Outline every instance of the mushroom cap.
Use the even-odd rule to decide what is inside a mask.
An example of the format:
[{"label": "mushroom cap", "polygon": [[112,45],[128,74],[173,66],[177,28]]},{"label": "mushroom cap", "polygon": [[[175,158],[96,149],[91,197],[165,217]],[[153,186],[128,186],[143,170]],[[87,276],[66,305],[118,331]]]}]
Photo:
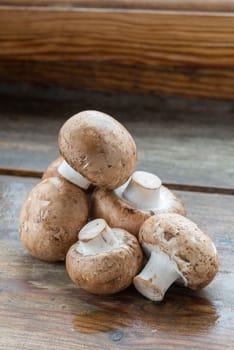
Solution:
[{"label": "mushroom cap", "polygon": [[84,111],[75,115],[66,121],[60,130],[58,140],[60,151],[62,155],[70,166],[95,185],[101,187],[112,189],[116,188],[126,182],[133,171],[135,167],[137,156],[137,152],[135,143],[132,137],[123,125],[108,115],[97,111]]},{"label": "mushroom cap", "polygon": [[59,166],[61,165],[64,159],[61,156],[59,157],[49,164],[48,168],[47,168],[42,177],[42,179],[45,179],[51,177],[56,177],[61,176],[59,172],[58,171]]},{"label": "mushroom cap", "polygon": [[112,227],[119,227],[126,230],[137,237],[141,226],[148,218],[156,213],[171,212],[177,213],[182,215],[186,215],[186,211],[182,202],[176,195],[165,186],[161,186],[160,190],[165,200],[160,208],[156,210],[152,209],[148,210],[144,210],[135,208],[132,204],[122,197],[122,193],[127,184],[124,184],[121,188],[115,191],[111,191],[106,189],[100,188],[95,189],[91,198],[91,210],[93,218],[102,218],[106,220],[108,224]]},{"label": "mushroom cap", "polygon": [[149,254],[153,250],[159,249],[170,257],[169,258],[175,262],[180,272],[187,282],[188,287],[195,290],[202,288],[209,284],[217,272],[219,264],[216,249],[212,241],[194,222],[183,216],[172,213],[161,214],[155,215],[146,220],[140,229],[139,240],[145,252]]},{"label": "mushroom cap", "polygon": [[37,184],[29,194],[21,210],[19,227],[20,237],[22,242],[31,255],[42,260],[51,261],[64,260],[67,252],[71,245],[77,241],[77,234],[83,225],[87,222],[88,216],[88,204],[87,197],[83,190],[60,177],[50,177]]},{"label": "mushroom cap", "polygon": [[95,255],[83,255],[77,251],[78,242],[73,245],[68,251],[66,259],[66,268],[69,275],[73,282],[79,287],[93,294],[111,294],[116,293],[126,288],[131,284],[134,277],[142,267],[143,255],[139,244],[136,238],[124,230],[118,229],[112,229],[126,246],[114,247],[110,251],[98,253]]}]

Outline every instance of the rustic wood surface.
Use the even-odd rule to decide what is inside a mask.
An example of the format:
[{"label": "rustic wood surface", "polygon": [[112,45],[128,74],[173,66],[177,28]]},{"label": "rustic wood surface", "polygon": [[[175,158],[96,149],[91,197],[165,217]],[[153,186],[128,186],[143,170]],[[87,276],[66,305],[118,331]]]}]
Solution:
[{"label": "rustic wood surface", "polygon": [[220,258],[220,271],[213,283],[201,292],[194,292],[178,287],[172,287],[162,303],[153,303],[138,294],[133,287],[117,295],[102,297],[91,295],[75,287],[68,278],[63,263],[53,264],[42,262],[30,257],[22,246],[18,239],[17,221],[21,205],[29,190],[37,183],[39,179],[28,179],[16,177],[0,176],[0,229],[1,233],[0,248],[1,281],[0,288],[0,348],[4,350],[31,350],[46,349],[50,350],[79,349],[149,349],[153,348],[170,350],[175,349],[185,350],[190,349],[223,349],[232,350],[234,342],[234,290],[234,237],[233,196],[184,192],[176,192],[185,202],[188,209],[188,215],[209,233],[217,246]]},{"label": "rustic wood surface", "polygon": [[[232,11],[233,1],[225,1],[223,7],[224,12],[204,12],[208,9],[192,11],[194,2],[190,2],[190,11],[162,11],[152,10],[153,0],[146,5],[144,10],[133,8],[82,8],[66,5],[65,1],[56,6],[48,1],[41,8],[36,1],[34,6],[29,6],[27,2],[9,2],[5,0],[0,8],[0,79],[8,81],[17,80],[103,90],[122,90],[140,92],[155,92],[159,94],[180,94],[188,96],[197,96],[233,99],[234,89],[234,48],[233,44],[234,16]],[[211,8],[215,9],[218,3],[214,1]],[[94,6],[96,1],[89,3]],[[118,7],[123,6],[119,3]]]},{"label": "rustic wood surface", "polygon": [[[233,102],[204,101],[123,94],[112,94],[48,89],[40,94],[26,85],[19,87],[15,90],[4,88],[0,85],[0,288],[0,350],[51,350],[128,349],[189,350],[208,350],[233,349],[234,339],[234,227],[234,200],[233,191],[234,163],[233,158],[234,140]],[[139,166],[158,173],[163,180],[182,190],[176,192],[184,201],[190,218],[195,221],[211,236],[217,247],[220,260],[220,271],[211,285],[198,293],[173,285],[162,303],[153,303],[143,297],[132,287],[114,296],[94,296],[75,287],[68,278],[63,263],[46,263],[30,257],[20,242],[18,236],[18,219],[21,206],[27,194],[40,179],[36,178],[57,155],[56,135],[59,128],[66,118],[76,112],[88,108],[99,109],[111,114],[125,124],[135,137],[139,148]],[[190,187],[198,192],[187,191]],[[216,192],[230,193],[225,195]]]},{"label": "rustic wood surface", "polygon": [[81,110],[88,109],[97,109],[109,113],[124,123],[135,138],[139,151],[139,162],[138,167],[158,174],[164,182],[174,184],[217,187],[234,190],[234,136],[233,103],[227,102],[220,103],[212,101],[188,101],[181,99],[163,99],[152,96],[144,96],[120,94],[108,94],[80,92],[74,92],[71,97],[59,90],[53,95],[53,99],[33,99],[29,96],[16,99],[12,102],[12,96],[6,95],[0,90],[2,97],[0,101],[0,146],[1,150],[0,163],[1,169],[44,171],[50,162],[58,156],[57,141],[57,134],[60,127],[67,118]]},{"label": "rustic wood surface", "polygon": [[113,1],[105,0],[2,0],[0,5],[35,6],[53,6],[76,7],[81,7],[88,8],[86,7],[101,8],[108,8],[112,9],[116,8],[139,9],[144,9],[179,10],[202,11],[221,11],[226,12],[234,10],[234,0],[205,0],[207,1],[199,0],[166,0],[168,1],[160,0],[111,0]]}]

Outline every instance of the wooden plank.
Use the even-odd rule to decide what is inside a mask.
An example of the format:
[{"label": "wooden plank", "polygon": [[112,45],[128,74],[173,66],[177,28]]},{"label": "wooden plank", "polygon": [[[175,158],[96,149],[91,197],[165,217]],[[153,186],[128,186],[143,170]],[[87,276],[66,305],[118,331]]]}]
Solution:
[{"label": "wooden plank", "polygon": [[[67,11],[59,8],[39,10],[22,7],[3,7],[1,9],[0,37],[2,49],[0,53],[1,59],[43,61],[47,62],[59,60],[78,61],[88,61],[93,60],[106,62],[114,60],[120,63],[129,64],[158,65],[162,63],[166,66],[170,66],[173,61],[175,66],[183,66],[183,64],[197,64],[201,66],[226,67],[233,67],[233,22],[234,14],[215,14],[168,12],[147,11],[140,13],[136,11],[109,11],[104,9],[100,11],[80,9],[72,11]],[[217,22],[222,28],[222,32],[217,27]]]},{"label": "wooden plank", "polygon": [[48,86],[58,86],[72,88],[83,88],[92,90],[108,92],[115,91],[124,91],[134,93],[153,93],[161,96],[170,95],[193,97],[224,99],[233,100],[234,92],[234,71],[232,67],[204,67],[193,65],[185,65],[182,67],[174,67],[171,61],[171,66],[165,65],[145,66],[147,65],[127,65],[114,62],[90,61],[66,61],[62,60],[51,62],[11,60],[0,60],[0,80],[8,82],[30,82],[38,85],[42,84]]},{"label": "wooden plank", "polygon": [[165,183],[214,187],[233,189],[234,167],[234,138],[233,103],[227,102],[201,101],[190,101],[179,99],[163,99],[152,96],[143,97],[138,95],[89,93],[82,91],[71,92],[71,96],[64,90],[49,90],[47,99],[41,99],[30,96],[30,92],[26,89],[25,94],[29,94],[29,98],[13,98],[2,93],[0,116],[0,168],[36,171],[43,171],[58,154],[57,143],[57,134],[60,127],[67,118],[77,112],[88,108],[101,110],[112,115],[124,123],[136,140],[139,151],[139,162],[138,167],[158,174]]},{"label": "wooden plank", "polygon": [[[39,182],[39,179],[31,178],[26,178],[20,177],[0,176],[0,239],[14,240],[18,238],[18,219],[21,207],[23,202],[26,197],[28,192]],[[1,289],[1,282],[0,287]]]},{"label": "wooden plank", "polygon": [[234,0],[206,0],[205,2],[202,0],[167,0],[166,2],[163,0],[111,0],[113,1],[105,0],[2,0],[1,5],[28,6],[46,6],[81,7],[90,8],[88,7],[99,8],[112,8],[145,9],[178,10],[201,11],[221,11],[226,12],[234,10]]},{"label": "wooden plank", "polygon": [[95,9],[48,7],[0,6],[0,79],[8,81],[21,80],[49,84],[56,84],[73,87],[79,87],[100,90],[120,90],[140,92],[152,92],[160,94],[180,94],[188,96],[195,96],[223,98],[233,99],[234,85],[234,67],[233,63],[234,55],[233,35],[234,27],[233,13],[216,13],[172,11],[143,11],[124,9]]},{"label": "wooden plank", "polygon": [[35,180],[1,176],[0,181],[0,191],[1,195],[0,208],[1,217],[0,222],[1,237],[0,246],[1,283],[0,288],[0,346],[5,350],[12,350],[18,348],[22,350],[46,349],[50,350],[73,349],[139,349],[176,349],[185,350],[193,348],[197,350],[205,348],[215,350],[223,349],[232,350],[234,340],[234,315],[233,311],[234,297],[233,293],[234,239],[234,220],[233,216],[234,204],[232,196],[183,192],[178,193],[184,200],[190,217],[208,231],[217,246],[220,258],[220,272],[213,283],[203,291],[194,292],[178,287],[172,287],[162,304],[153,303],[140,296],[132,287],[116,295],[103,297],[94,296],[78,289],[69,280],[63,264],[45,263],[32,258],[26,252],[18,240],[17,221],[21,204],[27,193],[37,181]]}]

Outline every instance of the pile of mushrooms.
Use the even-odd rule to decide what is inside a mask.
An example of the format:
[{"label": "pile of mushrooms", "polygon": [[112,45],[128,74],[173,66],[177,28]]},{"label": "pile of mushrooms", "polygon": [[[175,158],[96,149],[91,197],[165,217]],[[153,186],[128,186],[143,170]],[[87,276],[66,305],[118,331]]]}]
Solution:
[{"label": "pile of mushrooms", "polygon": [[194,290],[202,288],[210,283],[218,271],[218,260],[216,248],[210,238],[193,222],[185,217],[186,213],[184,205],[180,199],[162,183],[156,175],[143,171],[135,170],[137,159],[137,149],[133,138],[123,125],[109,115],[96,111],[83,111],[73,116],[64,123],[59,132],[58,143],[61,156],[49,165],[40,182],[30,192],[21,210],[19,228],[20,239],[31,255],[41,260],[50,261],[65,260],[67,272],[71,279],[78,287],[95,294],[112,294],[125,289],[133,283],[138,291],[144,296],[154,301],[162,300],[168,288],[175,282]]}]

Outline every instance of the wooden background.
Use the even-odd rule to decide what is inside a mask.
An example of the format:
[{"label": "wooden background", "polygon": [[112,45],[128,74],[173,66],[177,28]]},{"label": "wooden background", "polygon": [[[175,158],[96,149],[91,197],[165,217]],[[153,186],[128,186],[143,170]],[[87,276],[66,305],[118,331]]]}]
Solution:
[{"label": "wooden background", "polygon": [[91,7],[96,8],[111,8],[109,9],[117,8],[140,9],[144,9],[179,10],[204,11],[213,12],[217,11],[226,12],[230,11],[234,9],[234,0],[206,0],[205,2],[202,0],[166,0],[168,1],[160,0],[111,0],[113,1],[105,0],[39,0],[2,0],[0,4],[7,6],[7,5],[30,6],[53,6],[76,7],[83,7],[87,8]]},{"label": "wooden background", "polygon": [[[4,350],[43,350],[126,349],[189,350],[220,349],[233,350],[234,340],[234,195],[234,139],[233,102],[188,100],[147,96],[73,91],[69,93],[63,89],[48,90],[42,94],[24,85],[13,89],[0,86],[0,283],[0,348]],[[189,217],[197,222],[214,239],[220,259],[220,272],[210,286],[198,292],[174,286],[170,289],[162,303],[153,303],[138,294],[133,287],[114,296],[93,296],[75,287],[68,278],[63,263],[45,263],[30,257],[20,243],[18,237],[18,217],[23,201],[27,194],[39,180],[39,175],[57,155],[57,132],[64,121],[73,113],[88,108],[96,108],[112,114],[126,125],[136,139],[139,150],[139,168],[156,172],[185,202]]]},{"label": "wooden background", "polygon": [[162,95],[181,95],[233,99],[234,91],[234,17],[233,13],[234,1],[170,0],[165,2],[161,0],[117,0],[113,1],[101,0],[33,0],[2,0],[0,6],[0,80],[5,81],[23,81],[107,91],[153,92]]}]

